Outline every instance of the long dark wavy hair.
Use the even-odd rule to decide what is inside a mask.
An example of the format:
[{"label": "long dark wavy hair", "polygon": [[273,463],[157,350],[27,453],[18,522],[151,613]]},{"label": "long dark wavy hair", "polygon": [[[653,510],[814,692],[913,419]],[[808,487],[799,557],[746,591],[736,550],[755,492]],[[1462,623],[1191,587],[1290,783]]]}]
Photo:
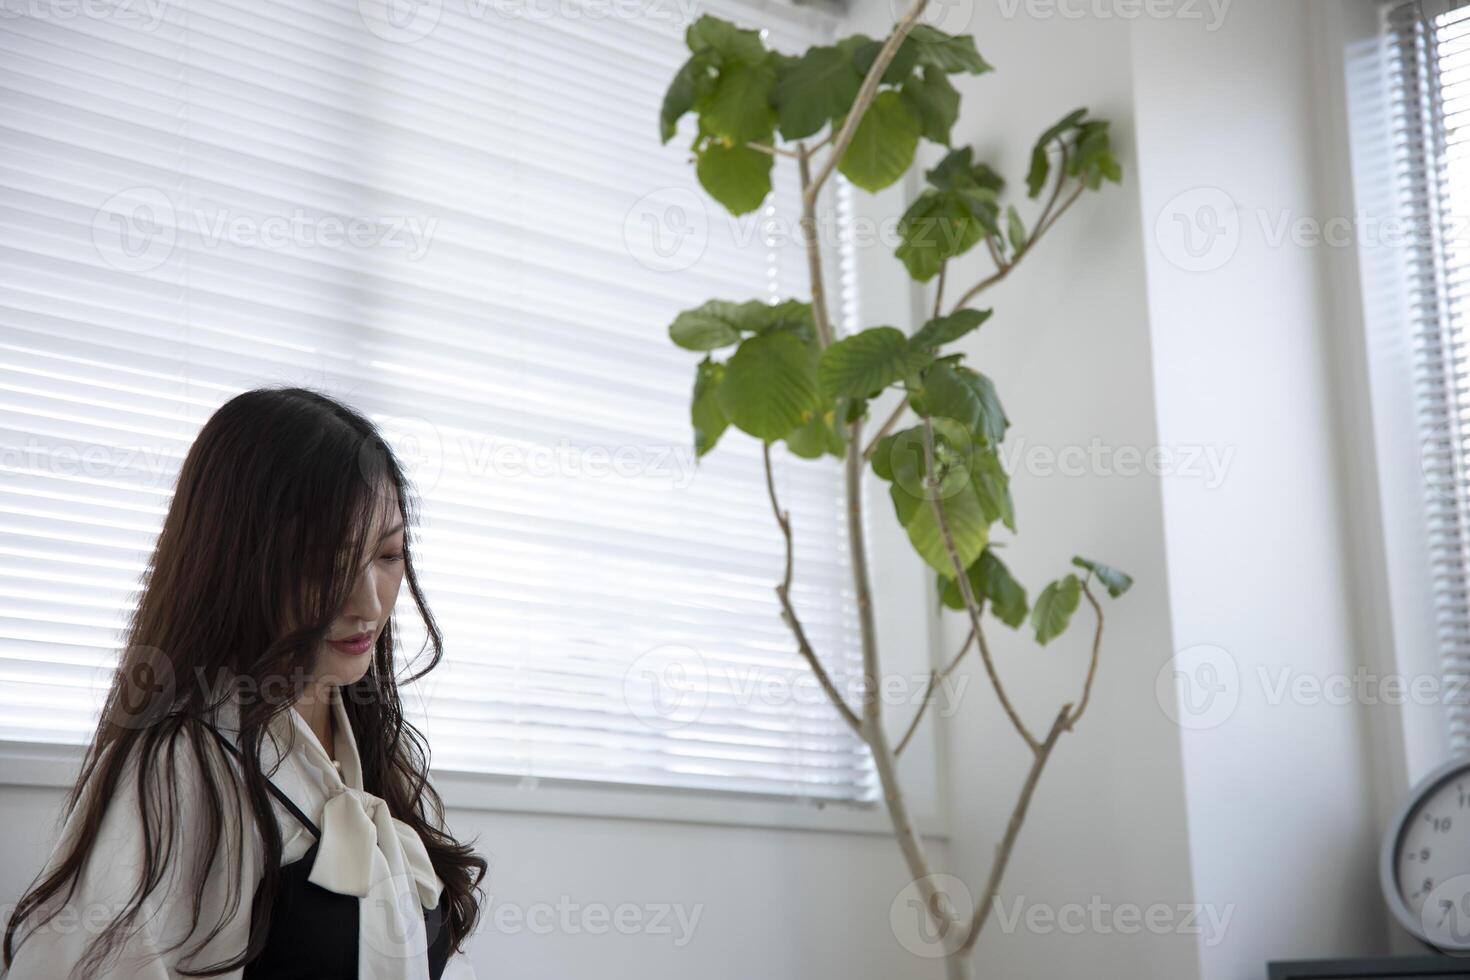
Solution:
[{"label": "long dark wavy hair", "polygon": [[[206,422],[182,464],[173,496],[125,633],[125,645],[101,718],[66,806],[66,819],[79,821],[68,850],[25,892],[6,924],[2,951],[7,968],[16,954],[18,928],[30,917],[38,928],[61,911],[50,901],[65,889],[64,902],[73,894],[109,804],[124,778],[135,778],[144,838],[142,874],[128,902],[92,941],[81,967],[95,972],[137,926],[142,904],[166,876],[177,841],[195,840],[201,879],[192,887],[191,936],[199,935],[205,876],[240,871],[219,866],[226,830],[233,826],[237,855],[242,830],[227,814],[243,800],[263,843],[263,875],[257,890],[264,914],[252,915],[248,946],[232,959],[179,971],[190,976],[212,976],[239,968],[263,950],[284,846],[261,767],[261,749],[270,721],[299,698],[323,639],[347,602],[378,512],[395,503],[404,518],[404,576],[428,635],[428,662],[404,682],[427,674],[442,658],[442,639],[416,577],[410,541],[417,508],[400,463],[374,425],[359,412],[313,389],[277,386],[245,391],[222,405]],[[360,750],[365,791],[385,799],[393,815],[419,832],[445,889],[441,898],[451,946],[458,950],[477,922],[485,860],[442,829],[443,803],[428,782],[428,751],[422,735],[404,718],[394,670],[395,617],[390,617],[379,637],[368,674],[339,690]],[[199,771],[204,818],[197,826],[174,827],[179,809],[171,779],[157,777],[182,764]],[[241,764],[231,765],[201,725],[228,697],[239,705]],[[239,891],[235,899],[184,958],[198,954],[239,910]]]}]

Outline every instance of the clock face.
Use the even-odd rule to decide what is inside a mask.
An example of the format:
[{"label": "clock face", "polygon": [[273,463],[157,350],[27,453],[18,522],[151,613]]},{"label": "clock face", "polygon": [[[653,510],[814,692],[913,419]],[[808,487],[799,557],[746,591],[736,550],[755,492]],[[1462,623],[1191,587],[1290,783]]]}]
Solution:
[{"label": "clock face", "polygon": [[1470,769],[1462,766],[1421,791],[1406,812],[1397,835],[1397,846],[1393,859],[1394,879],[1403,908],[1395,910],[1403,924],[1418,936],[1443,950],[1470,951]]}]

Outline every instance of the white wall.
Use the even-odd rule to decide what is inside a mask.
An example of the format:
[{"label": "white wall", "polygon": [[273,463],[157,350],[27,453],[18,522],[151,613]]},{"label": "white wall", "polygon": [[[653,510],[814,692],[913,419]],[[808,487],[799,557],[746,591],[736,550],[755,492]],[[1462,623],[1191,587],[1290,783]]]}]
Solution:
[{"label": "white wall", "polygon": [[[976,975],[1020,980],[1065,977],[1196,977],[1195,941],[1183,933],[1156,935],[1130,924],[1126,907],[1177,906],[1193,900],[1179,734],[1156,704],[1152,679],[1172,649],[1159,480],[1091,472],[1063,476],[1048,464],[1047,453],[1090,452],[1094,439],[1109,450],[1157,443],[1133,123],[1128,23],[1030,17],[1013,5],[941,5],[940,28],[972,33],[996,73],[960,81],[965,102],[954,145],[972,144],[1008,178],[1028,224],[1039,208],[1024,197],[1024,173],[1032,144],[1043,129],[1078,105],[1113,120],[1125,182],[1084,198],[1008,279],[982,300],[997,311],[967,347],[975,365],[993,377],[1013,423],[1009,439],[1023,452],[1013,482],[1020,534],[1005,554],[1034,597],[1045,582],[1068,572],[1073,554],[1092,556],[1131,571],[1138,583],[1124,600],[1107,606],[1110,620],[1092,706],[1074,734],[1064,736],[1039,786],[1000,896],[1005,917],[992,916],[979,942]],[[978,896],[1031,758],[1002,715],[978,661],[971,660],[964,708],[948,724],[953,868]],[[1000,626],[992,630],[1000,674],[1030,728],[1044,732],[1062,702],[1078,698],[1087,666],[1092,620],[1084,609],[1069,635],[1045,648]],[[951,270],[945,294],[952,300],[991,270],[977,250]],[[947,614],[941,648],[948,657],[968,632],[959,614]],[[926,149],[929,166],[942,155]]]},{"label": "white wall", "polygon": [[[1256,978],[1270,959],[1386,953],[1387,935],[1375,874],[1383,803],[1370,759],[1394,752],[1373,740],[1362,704],[1311,704],[1312,694],[1272,704],[1277,683],[1334,684],[1373,659],[1354,628],[1371,617],[1353,604],[1382,601],[1350,573],[1350,562],[1369,552],[1342,485],[1364,465],[1344,444],[1362,435],[1336,413],[1362,394],[1342,365],[1333,288],[1343,277],[1323,248],[1272,245],[1268,220],[1352,214],[1340,187],[1324,180],[1340,133],[1323,117],[1340,78],[1322,77],[1309,5],[1243,0],[1228,5],[1154,4],[1161,16],[1138,16],[1139,4],[945,4],[938,26],[974,33],[998,75],[966,80],[967,111],[956,135],[1017,179],[1036,131],[1077,104],[1113,119],[1127,180],[1081,202],[1034,255],[984,302],[998,311],[970,347],[996,382],[1016,424],[1011,436],[1037,449],[1158,448],[1167,453],[1163,477],[1119,475],[1122,458],[1087,466],[1083,475],[1046,474],[1042,455],[1015,476],[1022,533],[1010,557],[1034,590],[1078,551],[1127,567],[1139,585],[1113,612],[1093,714],[1063,746],[1044,779],[1001,898],[1044,913],[1093,902],[1157,908],[1161,930],[1126,934],[1106,915],[1069,935],[1056,926],[1004,931],[993,918],[981,943],[980,972],[1011,978],[1073,975]],[[987,868],[1027,760],[974,665],[970,699],[948,729],[955,866],[974,884]],[[1043,727],[1059,701],[1072,696],[1085,665],[1085,629],[1044,652],[1008,637],[999,667],[1032,727]],[[1197,188],[1216,188],[1249,213],[1227,262],[1186,252],[1174,215],[1196,222],[1209,194],[1175,198]],[[1226,685],[1209,710],[1182,710],[1174,699],[1176,670],[1200,693],[1213,657]],[[964,622],[949,615],[940,648],[952,651],[964,635]],[[989,270],[977,256],[948,292]]]},{"label": "white wall", "polygon": [[[1159,432],[1163,444],[1216,446],[1234,453],[1227,479],[1216,489],[1176,476],[1163,480],[1174,644],[1181,669],[1199,684],[1210,661],[1224,685],[1211,715],[1183,730],[1192,861],[1197,900],[1237,906],[1226,942],[1200,951],[1206,979],[1258,977],[1265,959],[1382,952],[1386,937],[1376,881],[1378,838],[1364,712],[1357,700],[1331,703],[1364,655],[1355,642],[1349,559],[1354,553],[1343,501],[1333,368],[1336,323],[1328,296],[1328,250],[1308,237],[1275,239],[1282,226],[1308,230],[1334,214],[1351,215],[1324,200],[1321,115],[1332,110],[1315,93],[1311,10],[1307,4],[1243,2],[1231,6],[1218,31],[1202,31],[1177,19],[1140,20],[1134,28],[1133,63],[1144,227],[1152,230],[1145,247]],[[1220,235],[1204,237],[1211,214],[1221,215]],[[1197,249],[1185,248],[1186,226]]]}]

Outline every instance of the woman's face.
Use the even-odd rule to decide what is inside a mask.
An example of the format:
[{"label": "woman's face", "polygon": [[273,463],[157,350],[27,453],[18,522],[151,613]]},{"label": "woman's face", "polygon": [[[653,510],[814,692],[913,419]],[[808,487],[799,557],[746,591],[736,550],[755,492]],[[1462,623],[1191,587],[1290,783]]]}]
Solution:
[{"label": "woman's face", "polygon": [[389,619],[398,595],[404,571],[404,535],[402,514],[395,505],[380,508],[373,534],[367,539],[377,545],[360,558],[359,573],[346,604],[328,631],[317,654],[313,678],[319,684],[340,686],[355,683],[369,670],[377,640]]}]

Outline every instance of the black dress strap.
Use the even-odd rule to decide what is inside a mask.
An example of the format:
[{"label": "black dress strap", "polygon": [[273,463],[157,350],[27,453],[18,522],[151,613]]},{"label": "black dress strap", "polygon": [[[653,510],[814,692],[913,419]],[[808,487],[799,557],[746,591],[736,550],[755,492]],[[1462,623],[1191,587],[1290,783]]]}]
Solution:
[{"label": "black dress strap", "polygon": [[[277,786],[267,778],[267,788],[290,813],[319,840],[322,834],[316,824]],[[226,736],[211,724],[201,719],[202,723],[217,737],[221,744],[243,762],[244,756],[240,749]]]}]

